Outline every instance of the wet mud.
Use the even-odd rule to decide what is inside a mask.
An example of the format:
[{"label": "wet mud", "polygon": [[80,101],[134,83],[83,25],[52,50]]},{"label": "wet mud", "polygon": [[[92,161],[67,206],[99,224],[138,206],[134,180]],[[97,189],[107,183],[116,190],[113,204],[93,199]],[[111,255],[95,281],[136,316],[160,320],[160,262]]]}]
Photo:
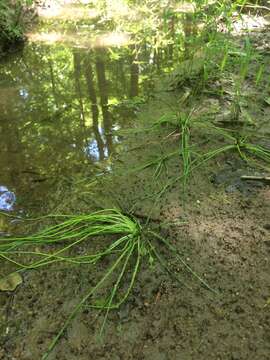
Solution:
[{"label": "wet mud", "polygon": [[[139,82],[135,61],[128,55],[114,61],[106,55],[101,62],[99,54],[65,53],[54,43],[55,59],[47,59],[45,49],[40,45],[36,48],[40,53],[38,65],[46,63],[48,71],[43,82],[39,82],[39,72],[29,72],[26,79],[19,69],[23,62],[26,72],[29,64],[19,57],[11,65],[23,85],[19,90],[6,78],[5,85],[15,96],[0,99],[4,108],[1,131],[0,135],[5,141],[0,161],[1,169],[5,169],[1,177],[0,205],[6,207],[11,205],[6,193],[16,195],[15,210],[7,213],[18,216],[15,221],[0,214],[0,234],[18,233],[35,231],[41,226],[23,221],[25,216],[49,213],[86,213],[98,209],[116,207],[154,229],[175,246],[182,258],[215,292],[207,290],[161,243],[158,250],[168,262],[171,274],[158,262],[145,258],[129,298],[120,308],[109,312],[104,331],[100,333],[104,314],[86,305],[72,321],[48,357],[49,360],[181,360],[269,360],[270,348],[270,185],[260,181],[242,181],[242,175],[267,175],[267,170],[249,165],[235,152],[226,153],[194,171],[185,190],[181,180],[173,182],[181,174],[182,162],[178,152],[164,161],[160,171],[155,160],[179,149],[180,129],[167,124],[155,128],[156,120],[178,108],[183,89],[160,92],[160,83],[153,89],[153,78]],[[47,268],[23,272],[23,282],[13,291],[0,291],[0,360],[39,360],[46,352],[50,344],[76,305],[89,289],[95,285],[108,264],[105,260],[97,266],[69,266],[54,264]],[[255,98],[258,105],[248,109],[267,128],[268,107],[263,101],[265,94],[257,94]],[[215,103],[222,117],[226,111],[226,102],[222,96],[216,100],[207,92],[198,95],[191,105]],[[211,148],[208,137],[195,130],[191,140],[202,151]],[[59,69],[73,75],[72,82],[55,86],[54,73],[60,82]],[[36,46],[24,49],[32,67],[31,55]],[[12,265],[3,262],[1,275],[11,270]],[[92,244],[84,244],[75,251],[82,253]],[[68,58],[73,64],[71,68],[61,68]],[[167,181],[172,181],[171,186],[159,196]],[[11,114],[20,131],[8,122]],[[215,144],[222,145],[223,138],[216,137]],[[130,69],[130,76],[125,78],[123,69]],[[50,92],[49,102],[44,101],[49,86]],[[41,112],[42,121],[36,121],[36,115]],[[109,74],[111,83],[103,79]],[[71,91],[63,92],[68,84]],[[10,142],[7,134],[17,141]],[[5,76],[11,76],[8,67]],[[181,280],[182,284],[175,280],[175,275]],[[127,99],[127,93],[134,101]]]}]

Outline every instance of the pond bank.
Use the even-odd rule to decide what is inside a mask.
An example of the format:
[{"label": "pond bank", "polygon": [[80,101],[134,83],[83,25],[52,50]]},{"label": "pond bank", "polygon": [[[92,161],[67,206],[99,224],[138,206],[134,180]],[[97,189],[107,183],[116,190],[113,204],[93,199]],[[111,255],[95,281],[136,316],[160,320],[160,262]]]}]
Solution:
[{"label": "pond bank", "polygon": [[[149,225],[177,247],[183,259],[219,293],[213,294],[202,287],[163,246],[158,250],[167,261],[172,275],[178,275],[185,285],[180,286],[158,262],[146,257],[128,301],[118,309],[109,313],[103,337],[99,337],[102,320],[95,309],[86,306],[72,322],[48,359],[70,360],[103,359],[174,360],[183,359],[268,360],[270,319],[269,314],[270,283],[269,264],[269,242],[270,188],[266,183],[241,180],[242,175],[267,175],[267,162],[250,151],[250,143],[266,153],[269,148],[268,94],[269,58],[263,49],[260,59],[251,55],[245,35],[231,38],[228,54],[218,58],[224,69],[216,68],[206,79],[199,60],[187,77],[180,64],[172,80],[160,72],[162,65],[166,68],[168,59],[164,54],[153,65],[151,49],[146,48],[144,55],[148,60],[139,66],[130,49],[74,50],[72,31],[69,27],[68,47],[61,41],[49,46],[33,42],[21,58],[12,59],[5,69],[6,86],[15,96],[2,98],[4,105],[5,134],[1,134],[5,142],[1,167],[7,170],[1,180],[21,201],[15,205],[23,216],[38,213],[88,213],[96,209],[116,207],[145,223],[148,218]],[[96,267],[55,265],[50,268],[24,273],[22,285],[13,293],[0,293],[2,307],[1,320],[0,359],[39,360],[74,307],[90,287],[95,285],[106,265],[105,261]],[[7,220],[1,232],[29,230],[27,223],[12,224]],[[255,49],[262,46],[260,31],[248,37]],[[192,171],[183,179],[183,163],[191,164]],[[221,151],[207,162],[210,152],[230,146],[228,151]],[[80,246],[75,252],[85,254],[91,243]],[[240,81],[237,77],[241,70],[245,77]],[[243,72],[249,58],[247,77]],[[265,76],[259,76],[262,63]],[[106,294],[102,290],[99,295],[103,299]]]}]

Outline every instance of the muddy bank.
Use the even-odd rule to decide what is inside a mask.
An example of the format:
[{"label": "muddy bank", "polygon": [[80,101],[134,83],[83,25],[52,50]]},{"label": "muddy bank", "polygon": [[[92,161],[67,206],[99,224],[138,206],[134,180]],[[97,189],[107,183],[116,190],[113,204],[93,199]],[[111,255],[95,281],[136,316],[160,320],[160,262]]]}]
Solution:
[{"label": "muddy bank", "polygon": [[[73,321],[49,358],[54,359],[86,359],[93,356],[97,359],[177,359],[181,356],[187,359],[268,359],[269,350],[269,223],[269,187],[254,192],[251,196],[247,197],[240,194],[228,194],[221,190],[213,189],[207,197],[204,192],[193,192],[188,213],[188,223],[182,225],[172,224],[169,230],[160,230],[179,250],[184,258],[219,294],[215,295],[203,288],[190,274],[186,273],[179,263],[160,246],[160,250],[164,257],[172,257],[169,261],[171,269],[180,276],[186,286],[181,286],[176,282],[156,263],[150,269],[146,258],[129,300],[120,309],[109,314],[104,334],[100,337],[99,333],[102,320],[95,310],[86,308]],[[94,285],[102,270],[102,268],[52,268],[47,270],[27,272],[24,276],[24,283],[12,294],[1,294],[2,311],[2,332],[1,343],[3,359],[39,359],[46,350],[53,337],[72,309],[90,286]],[[164,214],[170,221],[182,219],[178,204],[172,200],[168,200],[163,202],[169,210]]]},{"label": "muddy bank", "polygon": [[[181,181],[177,183],[156,202],[149,195],[154,194],[162,181],[167,182],[168,174],[162,172],[158,180],[153,178],[154,168],[129,173],[126,164],[133,170],[149,158],[154,158],[160,148],[161,139],[166,139],[166,152],[175,149],[177,137],[168,142],[165,133],[171,133],[170,129],[163,129],[151,135],[152,144],[147,140],[149,135],[126,135],[127,152],[115,161],[114,172],[97,181],[94,194],[85,198],[73,187],[73,199],[64,199],[59,209],[74,209],[75,198],[77,211],[84,212],[101,207],[116,206],[144,217],[151,212],[152,226],[177,247],[185,260],[218,294],[214,294],[203,288],[163,246],[159,248],[163,257],[169,260],[170,269],[183,280],[183,286],[177,282],[156,262],[151,266],[146,258],[128,301],[118,310],[110,312],[104,334],[100,336],[102,318],[94,309],[86,307],[74,320],[50,355],[48,359],[87,359],[91,357],[98,359],[191,359],[269,359],[269,331],[270,327],[269,308],[270,279],[269,268],[269,233],[270,199],[269,186],[243,183],[239,189],[240,175],[251,169],[232,154],[227,154],[223,159],[202,168],[191,177],[184,204]],[[2,358],[29,360],[41,358],[65,319],[89,287],[95,284],[103,269],[102,263],[99,267],[53,267],[47,270],[27,272],[24,276],[24,283],[12,294],[1,294],[3,334],[1,338]],[[141,125],[152,116],[154,120],[162,108],[159,99],[144,107],[141,113]],[[168,162],[169,177],[175,178],[180,171],[179,156]],[[134,138],[137,145],[141,141],[140,147],[134,150]],[[174,96],[168,95],[173,103]],[[78,189],[83,192],[82,183]]]},{"label": "muddy bank", "polygon": [[[234,62],[235,52],[229,57],[232,64],[224,75],[219,73],[203,82],[201,70],[183,78],[180,69],[173,85],[153,71],[152,77],[140,81],[136,59],[114,53],[113,59],[104,51],[85,52],[63,51],[62,44],[54,47],[56,62],[46,60],[47,49],[39,45],[40,60],[27,63],[39,69],[39,64],[48,64],[41,87],[39,71],[32,74],[35,81],[31,82],[15,66],[24,89],[23,93],[15,91],[20,97],[16,108],[9,107],[9,99],[5,100],[6,122],[10,113],[23,130],[23,138],[11,127],[5,128],[17,137],[18,145],[8,142],[3,163],[8,171],[2,177],[10,192],[18,194],[21,202],[15,204],[15,214],[22,216],[14,222],[1,216],[0,233],[30,233],[43,227],[46,223],[27,223],[23,218],[37,213],[88,213],[98,209],[115,207],[137,218],[143,226],[147,224],[175,246],[182,258],[215,292],[208,291],[164,245],[158,244],[159,253],[167,262],[170,273],[157,261],[146,256],[128,300],[119,309],[109,312],[104,332],[100,335],[104,315],[87,304],[68,327],[47,359],[54,360],[118,359],[159,360],[183,359],[268,360],[270,351],[270,300],[269,241],[270,191],[268,183],[241,180],[242,175],[268,175],[268,165],[248,152],[241,142],[243,133],[246,142],[268,149],[268,89],[265,80],[257,81],[258,64],[255,58],[251,63],[250,72],[243,82],[243,92],[240,100],[235,83],[238,67]],[[22,284],[13,292],[0,292],[1,313],[0,360],[40,360],[69,315],[88,290],[96,284],[110,263],[106,259],[96,266],[53,264],[47,268],[24,272]],[[189,142],[191,160],[199,158],[213,150],[228,145],[232,147],[194,169],[189,176],[187,183],[183,184],[183,160],[181,143],[183,128],[176,121],[184,115],[191,118]],[[70,80],[59,88],[54,76],[60,81],[62,77],[54,67],[73,75],[74,83]],[[84,254],[92,249],[92,242],[85,242],[75,249],[76,254]],[[213,134],[213,127],[198,128],[198,121],[223,129]],[[238,53],[245,42],[240,36],[234,39]],[[110,281],[98,294],[101,300],[112,285]],[[228,137],[228,130],[232,127],[242,137]],[[262,60],[268,77],[269,57],[265,55]],[[7,164],[16,159],[16,171],[10,171]],[[5,263],[1,271],[7,273],[11,265]],[[127,101],[126,93],[138,94]],[[63,58],[65,63],[72,61],[73,67],[63,66]],[[105,243],[111,239],[101,237],[98,242]],[[93,115],[93,124],[89,125],[89,114]],[[42,113],[41,121],[37,121],[36,115]],[[20,120],[21,108],[25,118]],[[104,74],[110,78],[104,83]],[[33,163],[28,167],[30,156]]]}]

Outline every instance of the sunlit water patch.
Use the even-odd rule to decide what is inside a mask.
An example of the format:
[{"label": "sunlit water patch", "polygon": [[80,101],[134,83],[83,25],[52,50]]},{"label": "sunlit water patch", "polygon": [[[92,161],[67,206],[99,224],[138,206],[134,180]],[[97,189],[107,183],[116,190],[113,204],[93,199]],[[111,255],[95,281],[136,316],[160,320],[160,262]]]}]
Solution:
[{"label": "sunlit water patch", "polygon": [[91,38],[89,32],[83,32],[78,38],[78,34],[74,33],[64,33],[51,31],[49,32],[34,32],[28,33],[28,40],[31,42],[49,44],[47,45],[58,43],[69,46],[88,49],[95,48],[111,47],[113,46],[117,47],[127,45],[130,41],[128,34],[117,32],[111,32],[96,36]]}]

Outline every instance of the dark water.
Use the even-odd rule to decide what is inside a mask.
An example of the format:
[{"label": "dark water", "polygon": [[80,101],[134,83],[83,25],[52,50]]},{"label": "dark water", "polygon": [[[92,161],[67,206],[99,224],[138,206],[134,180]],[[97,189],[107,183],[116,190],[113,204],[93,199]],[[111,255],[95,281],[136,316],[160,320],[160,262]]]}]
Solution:
[{"label": "dark water", "polygon": [[63,177],[70,177],[86,169],[96,174],[98,162],[109,164],[114,154],[123,150],[120,137],[113,134],[114,130],[130,126],[135,121],[137,108],[152,92],[153,77],[160,71],[160,63],[151,46],[141,45],[140,52],[127,34],[100,29],[97,15],[90,9],[66,7],[66,12],[62,11],[56,16],[41,21],[40,26],[29,34],[29,40],[21,53],[13,55],[0,64],[0,186],[6,189],[1,208],[6,210],[6,199],[17,199],[14,209],[26,208],[46,202],[46,194],[54,189],[51,185]]}]

